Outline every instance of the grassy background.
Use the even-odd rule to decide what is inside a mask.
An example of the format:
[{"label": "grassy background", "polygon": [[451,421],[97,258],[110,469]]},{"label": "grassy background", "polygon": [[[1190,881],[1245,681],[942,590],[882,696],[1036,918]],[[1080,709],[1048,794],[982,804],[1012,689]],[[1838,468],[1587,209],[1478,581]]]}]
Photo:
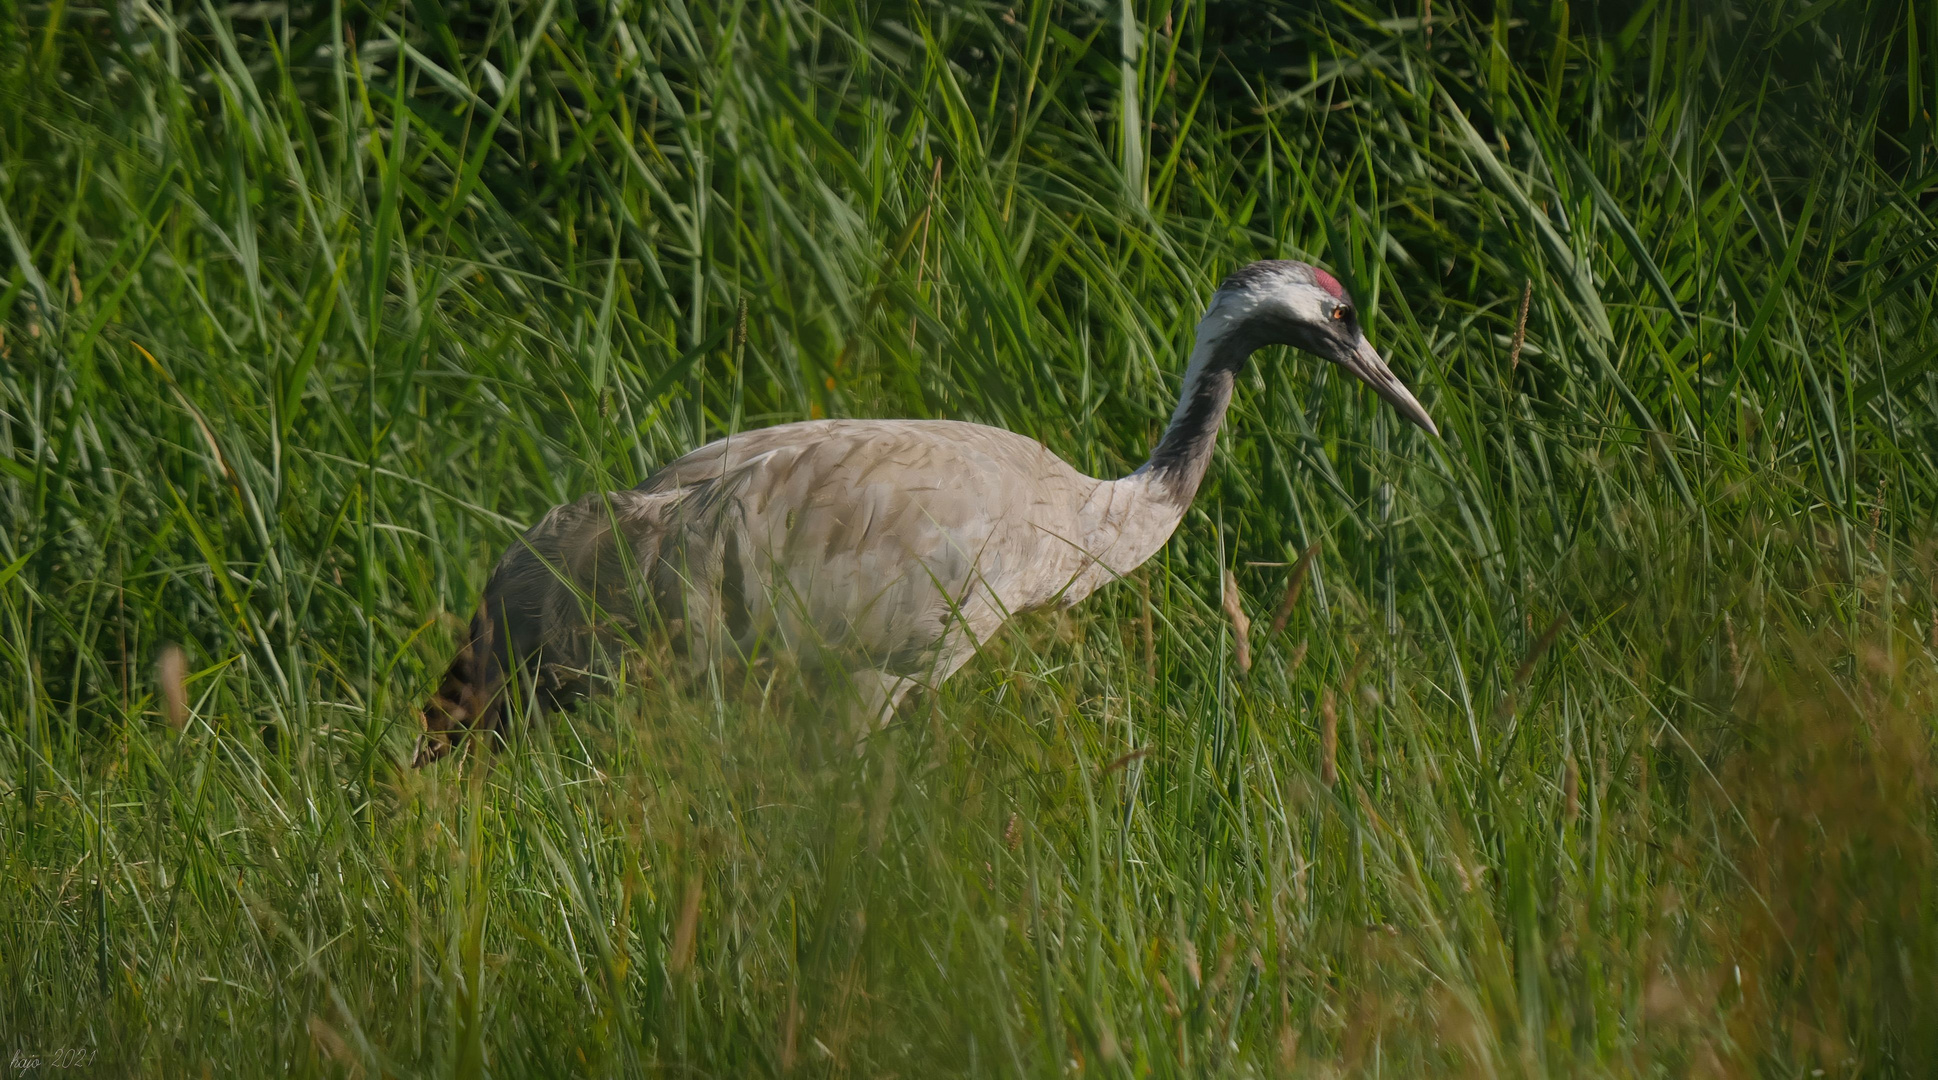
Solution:
[{"label": "grassy background", "polygon": [[[1923,3],[1760,3],[1283,5],[1155,0],[956,5],[765,0],[590,4],[0,4],[0,1073],[76,1048],[104,1075],[396,1075],[1915,1075],[1938,1054],[1938,861],[1933,850],[1938,227],[1938,18]],[[1168,411],[1195,319],[1223,273],[1263,255],[1323,260],[1360,297],[1372,333],[1445,430],[1432,441],[1309,357],[1263,353],[1247,374],[1198,507],[1151,566],[1066,615],[1026,619],[858,758],[787,685],[633,689],[522,731],[490,765],[403,770],[415,714],[495,554],[546,508],[734,430],[821,415],[960,417],[1023,430],[1098,475],[1135,467]],[[187,648],[189,722],[165,724],[153,664],[165,642]],[[1221,606],[1224,567],[1253,617],[1254,669],[1241,679]],[[1281,634],[1267,632],[1300,551],[1318,545],[1307,588]]]}]

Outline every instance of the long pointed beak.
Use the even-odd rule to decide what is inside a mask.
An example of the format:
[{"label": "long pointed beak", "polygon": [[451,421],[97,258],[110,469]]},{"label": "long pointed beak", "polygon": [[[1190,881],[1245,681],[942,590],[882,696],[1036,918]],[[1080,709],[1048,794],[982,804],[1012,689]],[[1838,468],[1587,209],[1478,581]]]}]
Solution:
[{"label": "long pointed beak", "polygon": [[1437,427],[1421,404],[1397,377],[1365,338],[1361,335],[1353,353],[1338,362],[1394,407],[1401,416],[1431,434],[1438,436]]}]

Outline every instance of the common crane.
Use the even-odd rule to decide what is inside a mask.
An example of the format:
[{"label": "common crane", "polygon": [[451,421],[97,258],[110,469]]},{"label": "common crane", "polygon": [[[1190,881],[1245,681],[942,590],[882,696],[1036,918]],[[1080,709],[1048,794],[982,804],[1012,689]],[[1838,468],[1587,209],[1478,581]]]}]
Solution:
[{"label": "common crane", "polygon": [[599,492],[555,509],[511,546],[493,571],[459,650],[423,710],[418,765],[447,754],[467,732],[499,732],[515,692],[553,708],[587,691],[594,656],[638,633],[663,631],[695,666],[780,647],[811,671],[847,676],[859,694],[859,719],[871,725],[889,717],[910,689],[944,682],[1013,614],[1076,602],[1148,560],[1176,530],[1206,472],[1238,370],[1263,345],[1286,344],[1340,365],[1422,429],[1438,434],[1429,415],[1366,340],[1351,299],[1333,275],[1304,263],[1269,259],[1242,267],[1225,278],[1199,324],[1175,412],[1148,462],[1127,476],[1109,481],[1083,475],[1032,438],[988,426],[943,420],[817,420],[734,434],[678,458],[629,491]]}]

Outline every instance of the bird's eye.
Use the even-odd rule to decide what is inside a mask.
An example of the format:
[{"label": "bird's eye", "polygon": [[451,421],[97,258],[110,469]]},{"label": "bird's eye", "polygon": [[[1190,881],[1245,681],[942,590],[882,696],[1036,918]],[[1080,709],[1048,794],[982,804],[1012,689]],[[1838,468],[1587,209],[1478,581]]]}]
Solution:
[{"label": "bird's eye", "polygon": [[1347,305],[1341,304],[1333,307],[1330,314],[1333,321],[1345,321],[1349,319],[1351,315],[1351,308]]}]

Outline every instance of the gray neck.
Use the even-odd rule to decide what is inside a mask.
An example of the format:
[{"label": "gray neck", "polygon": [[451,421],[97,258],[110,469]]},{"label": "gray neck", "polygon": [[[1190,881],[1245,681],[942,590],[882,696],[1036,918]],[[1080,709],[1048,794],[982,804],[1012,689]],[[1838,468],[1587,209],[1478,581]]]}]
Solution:
[{"label": "gray neck", "polygon": [[1164,435],[1139,474],[1146,475],[1154,488],[1181,507],[1193,499],[1207,470],[1232,394],[1235,375],[1259,343],[1218,315],[1215,308],[1199,323],[1197,341],[1184,377],[1181,395]]}]

